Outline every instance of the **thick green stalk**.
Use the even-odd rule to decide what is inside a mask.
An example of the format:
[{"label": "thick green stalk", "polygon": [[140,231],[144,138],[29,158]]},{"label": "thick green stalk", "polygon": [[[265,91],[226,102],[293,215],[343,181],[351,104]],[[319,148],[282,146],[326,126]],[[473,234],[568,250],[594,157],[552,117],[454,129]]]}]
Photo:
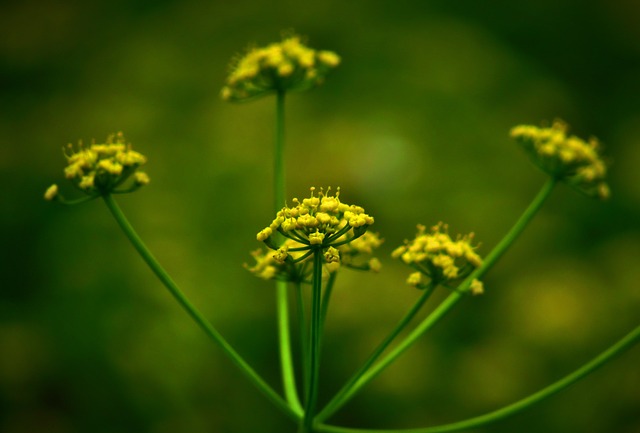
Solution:
[{"label": "thick green stalk", "polygon": [[312,309],[309,339],[310,346],[309,357],[309,382],[303,420],[302,431],[306,433],[312,432],[312,427],[314,420],[318,394],[319,376],[320,354],[321,316],[322,286],[322,276],[323,254],[321,248],[316,248],[313,255],[314,259],[314,264],[312,282]]},{"label": "thick green stalk", "polygon": [[337,399],[332,405],[330,410],[323,411],[323,418],[327,418],[354,396],[360,389],[375,377],[409,348],[426,332],[430,329],[443,317],[447,314],[468,291],[473,280],[478,279],[488,271],[506,251],[522,232],[540,209],[550,195],[556,183],[551,177],[544,185],[529,206],[511,229],[489,254],[485,259],[482,266],[475,271],[430,314],[402,341],[380,361],[368,370],[352,385],[350,389],[342,393],[342,398]]},{"label": "thick green stalk", "polygon": [[367,371],[398,335],[402,332],[415,316],[433,292],[436,286],[434,283],[425,288],[422,294],[403,318],[398,323],[389,335],[382,341],[356,373],[348,381],[317,416],[317,420],[321,422],[333,414],[338,407],[346,401],[347,395],[358,381]]},{"label": "thick green stalk", "polygon": [[304,389],[303,390],[303,395],[308,395],[308,386],[310,381],[309,370],[309,366],[310,362],[309,357],[309,340],[308,342],[309,333],[307,325],[307,317],[305,308],[303,288],[301,282],[296,282],[297,296],[297,306],[300,343],[300,349],[302,362],[303,378]]},{"label": "thick green stalk", "polygon": [[285,180],[284,147],[285,104],[285,92],[279,90],[276,94],[276,117],[275,138],[274,161],[274,208],[275,212],[280,211],[285,204],[286,194]]},{"label": "thick green stalk", "polygon": [[632,347],[640,341],[640,325],[619,341],[587,363],[561,379],[535,393],[512,404],[486,414],[458,422],[432,427],[408,429],[390,429],[380,430],[347,428],[322,425],[316,427],[316,432],[333,433],[441,433],[468,430],[492,423],[513,415],[563,390],[596,370],[614,358]]},{"label": "thick green stalk", "polygon": [[276,288],[277,316],[278,323],[280,356],[281,363],[283,386],[286,400],[296,413],[302,413],[302,406],[299,400],[295,379],[291,345],[290,327],[289,312],[287,290],[287,282],[276,281]]},{"label": "thick green stalk", "polygon": [[[289,310],[287,288],[287,283],[282,281],[276,281],[276,300],[280,358],[283,386],[287,402],[293,407],[296,412],[301,412],[302,408],[297,391],[291,345]],[[274,162],[274,213],[280,211],[285,203],[285,177],[284,154],[284,118],[285,92],[279,90],[276,95],[276,116]]]},{"label": "thick green stalk", "polygon": [[273,403],[287,415],[295,420],[301,418],[301,412],[292,409],[253,369],[231,346],[222,336],[188,299],[149,250],[129,222],[115,200],[111,195],[107,194],[102,197],[106,205],[129,240],[140,255],[154,273],[188,314],[200,327],[222,350],[256,387]]}]

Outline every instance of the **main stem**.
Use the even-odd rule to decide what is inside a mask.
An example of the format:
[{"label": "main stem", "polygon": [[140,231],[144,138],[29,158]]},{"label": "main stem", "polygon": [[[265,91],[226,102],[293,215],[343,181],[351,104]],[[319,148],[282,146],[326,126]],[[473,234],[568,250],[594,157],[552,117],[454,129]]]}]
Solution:
[{"label": "main stem", "polygon": [[325,420],[354,396],[362,387],[368,383],[393,362],[410,347],[426,332],[430,329],[454,307],[457,303],[468,291],[473,280],[482,277],[497,261],[506,251],[522,232],[540,209],[550,195],[556,183],[555,179],[550,178],[545,184],[525,211],[507,234],[486,257],[482,266],[475,271],[430,314],[401,342],[381,360],[364,373],[348,390],[343,392],[341,397],[336,399],[322,414]]},{"label": "main stem", "polygon": [[312,282],[312,291],[311,322],[309,338],[310,345],[309,358],[309,383],[307,387],[308,392],[306,400],[302,429],[303,432],[307,433],[311,432],[315,415],[318,394],[320,354],[321,316],[322,284],[322,274],[323,256],[321,248],[316,248],[313,254],[314,264]]},{"label": "main stem", "polygon": [[277,212],[281,210],[285,204],[285,178],[284,151],[285,104],[285,92],[279,90],[276,94],[276,121],[275,138],[274,161],[274,210]]},{"label": "main stem", "polygon": [[[276,281],[276,299],[280,357],[283,386],[286,400],[297,412],[301,412],[302,408],[297,391],[291,346],[290,325],[287,284],[283,281]],[[285,203],[285,177],[284,154],[284,120],[285,92],[279,90],[276,94],[276,116],[274,162],[274,209],[276,213],[281,210]]]},{"label": "main stem", "polygon": [[300,418],[301,412],[293,409],[269,386],[231,346],[189,300],[149,250],[129,222],[115,200],[109,193],[103,196],[106,205],[129,240],[145,262],[187,313],[200,327],[222,350],[245,375],[266,397],[287,415],[295,420]]}]

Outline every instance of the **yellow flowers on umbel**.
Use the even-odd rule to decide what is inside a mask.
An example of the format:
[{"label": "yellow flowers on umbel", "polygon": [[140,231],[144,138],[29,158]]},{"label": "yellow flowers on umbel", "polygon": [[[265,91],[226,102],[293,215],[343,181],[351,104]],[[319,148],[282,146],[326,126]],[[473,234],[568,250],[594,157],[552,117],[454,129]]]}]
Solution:
[{"label": "yellow flowers on umbel", "polygon": [[[472,246],[473,233],[463,236],[458,236],[454,241],[448,233],[448,226],[440,222],[431,228],[430,232],[426,232],[426,227],[418,224],[418,233],[413,241],[406,241],[404,245],[393,251],[392,257],[401,259],[405,263],[417,270],[406,279],[408,284],[418,287],[424,287],[429,280],[434,283],[446,285],[463,279],[482,264],[482,259],[475,251],[476,247]],[[483,292],[482,284],[478,281],[474,281],[471,286],[472,293],[478,294]]]},{"label": "yellow flowers on umbel", "polygon": [[[285,207],[279,211],[271,224],[257,234],[257,240],[264,242],[273,251],[264,253],[260,249],[252,254],[257,262],[253,267],[245,266],[252,272],[261,278],[270,279],[274,278],[290,281],[297,280],[302,281],[309,276],[309,269],[299,265],[310,259],[313,251],[322,250],[324,259],[324,267],[327,272],[334,272],[343,265],[353,269],[379,271],[381,266],[378,259],[370,257],[374,250],[380,246],[382,241],[377,234],[367,232],[367,228],[375,221],[361,206],[349,205],[341,202],[339,188],[333,196],[328,188],[326,192],[322,188],[316,196],[315,188],[311,188],[311,196],[300,201],[296,197],[292,201],[295,206]],[[276,245],[276,232],[285,237],[283,245]]]},{"label": "yellow flowers on umbel", "polygon": [[607,199],[610,194],[609,187],[605,181],[607,170],[606,165],[599,154],[599,143],[597,139],[591,137],[588,142],[567,133],[569,127],[563,122],[557,119],[550,128],[541,128],[529,125],[522,125],[512,128],[511,134],[530,156],[535,164],[552,177],[565,182],[588,195],[595,196],[601,199]]},{"label": "yellow flowers on umbel", "polygon": [[[130,144],[126,144],[122,133],[110,135],[104,144],[93,143],[88,148],[80,144],[76,151],[70,143],[64,152],[67,160],[67,165],[64,170],[65,177],[69,180],[79,189],[90,196],[96,196],[113,192],[130,192],[150,182],[147,174],[137,169],[146,163],[146,157],[132,149]],[[57,185],[53,185],[45,192],[45,199],[52,200],[60,198]],[[134,179],[132,184],[126,187],[122,185],[130,179]]]},{"label": "yellow flowers on umbel", "polygon": [[257,235],[257,241],[267,241],[276,230],[286,237],[299,242],[307,246],[318,245],[325,247],[342,245],[351,242],[365,233],[368,226],[374,223],[374,218],[368,215],[362,207],[343,203],[339,200],[340,190],[338,189],[335,195],[330,195],[330,188],[325,192],[321,189],[316,197],[315,188],[311,187],[311,196],[300,201],[296,198],[293,199],[294,207],[285,207],[279,211],[270,226],[261,231]]},{"label": "yellow flowers on umbel", "polygon": [[322,83],[329,71],[340,64],[340,57],[332,51],[317,51],[306,46],[302,43],[299,36],[294,35],[284,38],[280,43],[274,43],[262,48],[253,48],[233,63],[226,85],[221,91],[221,95],[224,100],[237,102],[249,100],[272,92],[301,91],[314,87]]}]

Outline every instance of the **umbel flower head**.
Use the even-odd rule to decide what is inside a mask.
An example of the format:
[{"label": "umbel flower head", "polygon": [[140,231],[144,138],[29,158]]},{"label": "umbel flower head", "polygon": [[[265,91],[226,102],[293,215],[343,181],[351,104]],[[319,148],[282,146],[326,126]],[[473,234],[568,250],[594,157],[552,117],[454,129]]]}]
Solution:
[{"label": "umbel flower head", "polygon": [[233,62],[227,81],[221,92],[222,99],[229,101],[246,101],[273,92],[298,91],[309,89],[322,83],[328,72],[340,63],[340,57],[332,51],[317,51],[302,44],[299,36],[294,35],[283,38],[281,42],[271,44],[265,47],[250,49],[244,56],[240,57]]},{"label": "umbel flower head", "polygon": [[[463,236],[458,236],[454,241],[448,233],[448,226],[442,223],[438,223],[427,233],[425,225],[417,225],[418,232],[414,240],[405,241],[405,245],[399,247],[392,252],[392,257],[401,259],[405,263],[417,270],[406,279],[408,284],[421,288],[425,287],[428,279],[432,283],[446,285],[450,285],[466,277],[475,269],[482,265],[482,259],[475,251],[476,247],[472,245],[473,233]],[[471,286],[472,293],[477,294],[482,293],[483,289],[480,281],[474,280]]]},{"label": "umbel flower head", "polygon": [[[92,143],[88,148],[79,143],[76,150],[70,143],[63,151],[67,161],[67,165],[64,170],[65,177],[69,180],[80,190],[92,198],[109,193],[121,193],[130,192],[150,182],[147,174],[139,170],[139,167],[146,163],[146,157],[132,149],[130,144],[125,144],[124,135],[121,133],[109,135],[105,143],[101,144]],[[45,192],[45,200],[64,200],[59,194],[57,185],[53,185]],[[123,186],[129,179],[133,179],[129,186]]]},{"label": "umbel flower head", "polygon": [[[257,263],[251,271],[264,278],[272,278],[284,272],[292,279],[297,278],[302,280],[300,273],[293,275],[286,270],[286,266],[301,263],[308,259],[314,251],[322,250],[327,271],[335,271],[341,264],[360,269],[379,271],[380,266],[376,258],[362,264],[355,258],[359,255],[371,254],[372,250],[378,247],[382,242],[377,235],[367,233],[367,228],[375,221],[360,206],[350,205],[340,202],[340,189],[332,196],[329,187],[326,192],[322,188],[316,196],[315,188],[311,188],[311,196],[301,201],[294,197],[292,207],[285,207],[279,211],[271,224],[257,234],[257,240],[264,242],[275,254],[254,253]],[[276,245],[276,233],[279,233],[287,239],[282,245]]]},{"label": "umbel flower head", "polygon": [[512,128],[511,135],[522,146],[532,159],[535,164],[548,174],[557,179],[565,182],[582,192],[603,199],[608,198],[610,194],[609,187],[605,181],[607,169],[606,165],[599,154],[599,144],[597,138],[590,138],[588,142],[567,133],[568,127],[563,121],[556,120],[550,128],[541,128],[529,125],[520,125]]},{"label": "umbel flower head", "polygon": [[[313,269],[309,265],[311,258],[308,254],[304,257],[307,251],[304,249],[305,245],[291,239],[285,239],[284,243],[277,251],[258,249],[251,253],[255,261],[254,266],[244,265],[248,270],[260,278],[288,281],[310,282]],[[325,262],[323,276],[328,278],[328,274],[334,272],[342,266],[353,269],[366,271],[379,272],[381,268],[380,260],[372,256],[374,250],[381,245],[382,241],[376,233],[366,232],[365,234],[349,243],[341,245],[336,248],[330,246],[324,254]]]}]

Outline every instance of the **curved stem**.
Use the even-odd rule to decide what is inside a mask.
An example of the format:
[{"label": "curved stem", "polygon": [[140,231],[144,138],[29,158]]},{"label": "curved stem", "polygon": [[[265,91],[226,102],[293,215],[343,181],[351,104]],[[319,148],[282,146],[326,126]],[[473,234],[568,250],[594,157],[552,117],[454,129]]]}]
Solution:
[{"label": "curved stem", "polygon": [[505,236],[487,256],[481,267],[474,272],[433,311],[400,343],[380,361],[369,369],[356,380],[349,390],[344,392],[342,398],[336,400],[332,406],[332,411],[323,414],[326,418],[350,399],[363,387],[394,361],[410,347],[426,332],[430,329],[456,305],[459,300],[465,295],[474,279],[478,279],[488,271],[506,251],[522,232],[540,209],[550,195],[556,183],[554,179],[550,178],[515,224]]},{"label": "curved stem", "polygon": [[316,420],[323,421],[329,417],[340,407],[351,398],[351,394],[357,391],[354,386],[386,349],[390,344],[411,321],[415,316],[433,292],[436,286],[435,284],[431,284],[424,289],[422,294],[405,316],[401,319],[392,331],[378,346],[360,368],[338,392],[318,415]]},{"label": "curved stem", "polygon": [[323,254],[321,248],[314,248],[314,263],[312,285],[312,304],[311,308],[312,312],[309,340],[310,344],[309,361],[309,378],[308,393],[304,413],[302,431],[307,432],[311,432],[314,419],[318,394],[319,376],[320,349],[321,319],[322,281],[322,276]]},{"label": "curved stem", "polygon": [[303,409],[299,400],[295,380],[293,363],[291,345],[287,287],[287,282],[283,281],[276,281],[276,293],[277,311],[281,361],[283,375],[282,377],[284,390],[286,399],[295,412],[302,413]]},{"label": "curved stem", "polygon": [[87,202],[95,199],[101,196],[97,195],[84,196],[76,199],[70,200],[65,199],[61,194],[59,194],[53,199],[56,201],[61,204],[70,206],[79,204]]},{"label": "curved stem", "polygon": [[149,250],[133,228],[112,196],[106,193],[103,197],[105,203],[119,225],[134,247],[154,273],[188,314],[200,327],[222,350],[245,375],[270,401],[287,415],[295,420],[300,419],[301,413],[291,408],[253,369],[231,346],[217,330],[213,327],[187,298]]},{"label": "curved stem", "polygon": [[606,350],[576,370],[550,385],[535,393],[512,404],[486,414],[465,420],[444,425],[424,428],[380,430],[347,428],[322,425],[316,427],[316,432],[337,433],[443,433],[470,429],[492,423],[513,415],[563,390],[596,370],[640,341],[640,325]]}]

